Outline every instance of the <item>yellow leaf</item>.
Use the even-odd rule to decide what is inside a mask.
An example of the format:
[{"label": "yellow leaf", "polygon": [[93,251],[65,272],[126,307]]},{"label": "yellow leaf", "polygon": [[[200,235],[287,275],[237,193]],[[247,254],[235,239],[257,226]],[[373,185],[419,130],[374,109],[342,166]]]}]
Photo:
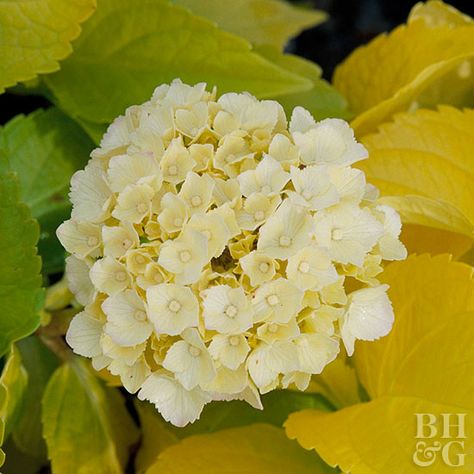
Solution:
[{"label": "yellow leaf", "polygon": [[[21,413],[23,398],[28,379],[27,373],[23,367],[20,354],[17,348],[12,345],[11,351],[1,374],[0,381],[0,446],[2,445],[4,438],[7,438],[19,417]],[[4,453],[0,449],[0,466],[3,464],[5,457]]]},{"label": "yellow leaf", "polygon": [[[369,151],[370,159],[360,163],[360,168],[364,170],[369,180],[380,189],[382,196],[381,201],[394,207],[400,212],[404,223],[422,225],[445,231],[459,233],[471,240],[474,235],[474,162],[471,158],[474,153],[474,110],[468,109],[462,111],[443,105],[437,111],[421,110],[396,116],[394,122],[382,125],[379,133],[365,137],[362,141]],[[432,251],[432,247],[426,247],[424,251]]]},{"label": "yellow leaf", "polygon": [[116,390],[104,387],[90,372],[82,360],[74,358],[57,369],[49,381],[43,397],[42,410],[43,434],[47,444],[49,456],[52,462],[52,469],[55,474],[121,474],[128,460],[130,446],[136,442],[137,431],[124,406],[123,400]]},{"label": "yellow leaf", "polygon": [[[365,46],[358,48],[337,68],[334,78],[334,84],[349,100],[351,108],[360,115],[353,121],[353,127],[359,137],[376,130],[377,125],[388,120],[396,113],[419,107],[431,107],[439,103],[463,106],[473,105],[471,61],[474,56],[474,23],[452,24],[449,19],[442,21],[438,19],[434,24],[427,22],[418,8],[418,12],[407,25],[401,25],[389,34],[382,34]],[[437,10],[439,16],[452,17],[451,9],[441,3]]]},{"label": "yellow leaf", "polygon": [[140,402],[134,399],[134,403],[139,415],[142,434],[141,445],[135,460],[135,467],[137,474],[145,473],[150,466],[152,466],[161,452],[170,446],[178,442],[179,440],[175,433],[168,429],[167,424],[158,414],[156,408],[151,404],[147,402]]},{"label": "yellow leaf", "polygon": [[469,24],[473,22],[472,18],[463,14],[450,5],[444,3],[440,0],[430,0],[424,3],[420,2],[415,5],[410,13],[408,21],[409,23],[416,20],[421,19],[431,26],[449,25],[454,26]]},{"label": "yellow leaf", "polygon": [[345,354],[341,352],[337,358],[327,366],[321,374],[313,376],[307,391],[314,393],[319,393],[325,397],[336,408],[340,408],[360,402],[359,387],[356,373],[354,369],[350,364]]},{"label": "yellow leaf", "polygon": [[0,379],[0,418],[6,426],[5,433],[7,437],[15,424],[20,414],[24,392],[27,384],[28,378],[27,372],[22,365],[21,356],[17,348],[12,346],[11,351],[2,372]]},{"label": "yellow leaf", "polygon": [[50,73],[59,69],[58,61],[65,58],[72,52],[71,41],[78,37],[81,31],[80,24],[94,12],[96,0],[38,0],[34,1],[0,1],[0,28],[1,34],[0,57],[0,94],[7,87],[13,86],[18,82],[32,79],[38,74]]},{"label": "yellow leaf", "polygon": [[[298,440],[305,449],[315,449],[326,462],[353,474],[408,474],[421,472],[413,458],[428,462],[417,449],[417,443],[424,439],[416,439],[416,413],[430,413],[440,421],[442,413],[466,413],[466,434],[474,430],[474,379],[472,375],[474,368],[474,348],[471,331],[474,321],[474,291],[473,270],[468,265],[451,261],[447,255],[432,257],[425,255],[389,265],[380,280],[390,285],[389,293],[395,309],[395,323],[392,332],[386,337],[372,343],[356,343],[355,360],[360,379],[373,401],[354,405],[333,413],[325,413],[309,410],[290,415],[285,425],[289,437]],[[457,446],[445,454],[435,451],[430,473],[469,472],[473,469],[474,439],[467,437],[463,447]],[[452,439],[443,439],[439,423],[433,438],[424,440],[430,446],[437,442],[443,447]],[[456,463],[462,461],[457,455],[465,454],[465,465],[451,471],[446,462]],[[455,429],[451,429],[453,439],[458,434]]]},{"label": "yellow leaf", "polygon": [[222,29],[243,37],[255,44],[270,44],[282,49],[290,38],[297,36],[303,30],[321,23],[327,19],[327,14],[322,11],[298,8],[280,0],[234,0],[223,5],[221,0],[173,0],[174,3],[187,7],[197,15],[203,16],[215,22]]},{"label": "yellow leaf", "polygon": [[266,424],[256,424],[247,426],[223,430],[210,434],[191,436],[170,447],[160,454],[156,463],[148,470],[146,474],[219,474],[223,473],[230,474],[256,473],[261,474],[313,474],[330,473],[334,471],[324,464],[315,454],[303,450],[294,442],[287,439],[283,430]]}]

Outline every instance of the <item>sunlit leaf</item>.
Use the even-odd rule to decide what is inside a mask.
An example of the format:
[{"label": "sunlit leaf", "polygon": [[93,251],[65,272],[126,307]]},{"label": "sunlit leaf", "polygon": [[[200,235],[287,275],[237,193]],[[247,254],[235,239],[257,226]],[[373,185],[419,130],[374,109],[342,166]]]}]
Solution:
[{"label": "sunlit leaf", "polygon": [[56,370],[49,382],[43,397],[42,412],[43,433],[48,447],[48,455],[51,459],[53,472],[59,474],[73,474],[122,473],[129,456],[129,448],[137,439],[136,429],[125,408],[121,397],[115,389],[105,388],[101,382],[92,375],[81,360],[73,359]]},{"label": "sunlit leaf", "polygon": [[138,402],[137,399],[135,405],[139,414],[141,429],[141,445],[135,460],[135,469],[138,474],[144,473],[156,460],[159,454],[168,447],[175,443],[179,442],[179,438],[169,427],[169,426],[158,413],[155,407],[151,404],[147,402]]},{"label": "sunlit leaf", "polygon": [[[390,285],[389,293],[396,316],[393,331],[386,337],[374,342],[358,342],[355,351],[356,367],[372,401],[354,405],[333,413],[308,410],[291,415],[285,425],[289,438],[296,438],[303,447],[316,450],[321,457],[332,466],[338,465],[343,471],[354,474],[401,473],[408,474],[420,472],[413,460],[417,441],[415,437],[416,413],[429,413],[438,417],[443,413],[466,413],[466,433],[474,428],[473,370],[474,366],[474,348],[470,329],[474,321],[474,285],[472,268],[464,264],[450,261],[448,256],[429,257],[425,255],[389,265],[381,277],[382,282]],[[429,471],[440,474],[446,472],[446,466],[439,456]],[[466,438],[463,452],[467,453],[466,461],[474,451],[474,442]],[[436,442],[445,443],[442,430],[429,439],[429,446]],[[459,468],[458,472],[469,472],[470,460]]]},{"label": "sunlit leaf", "polygon": [[197,473],[206,474],[222,473],[235,474],[249,473],[270,474],[286,474],[291,473],[310,474],[330,473],[334,471],[323,463],[315,454],[302,449],[294,442],[287,439],[282,429],[263,424],[257,424],[238,428],[227,429],[211,434],[191,436],[165,450],[160,454],[156,463],[148,470],[146,474],[193,474]]},{"label": "sunlit leaf", "polygon": [[184,6],[188,8],[197,15],[203,16],[215,22],[222,29],[243,37],[255,44],[270,44],[280,49],[293,37],[298,35],[302,30],[312,27],[326,20],[328,16],[325,12],[295,7],[285,1],[275,0],[234,0],[223,5],[221,0],[171,0],[176,4]]},{"label": "sunlit leaf", "polygon": [[3,160],[0,160],[0,245],[2,249],[2,257],[0,261],[0,308],[2,308],[0,318],[0,355],[4,354],[9,348],[11,343],[30,334],[36,329],[40,322],[39,311],[43,298],[42,283],[40,275],[41,261],[37,255],[35,246],[38,240],[38,223],[31,218],[31,214],[27,206],[20,201],[19,182],[13,173],[4,170]]},{"label": "sunlit leaf", "polygon": [[8,437],[13,428],[16,424],[20,416],[23,405],[23,399],[27,384],[28,376],[22,364],[20,353],[16,347],[13,345],[0,377],[0,418],[5,426],[5,437]]},{"label": "sunlit leaf", "polygon": [[274,47],[266,45],[262,45],[256,49],[260,54],[287,70],[295,72],[301,76],[305,77],[312,82],[312,88],[306,91],[275,96],[274,99],[283,105],[288,116],[290,116],[295,106],[301,106],[307,109],[318,120],[329,117],[337,117],[347,119],[351,118],[352,114],[348,109],[348,104],[344,97],[332,86],[328,82],[321,78],[321,69],[317,64],[295,55],[280,52]]},{"label": "sunlit leaf", "polygon": [[[461,111],[450,107],[441,106],[438,111],[420,110],[414,113],[396,116],[394,122],[382,125],[379,133],[365,137],[362,141],[369,151],[370,159],[360,163],[360,168],[364,170],[369,180],[380,189],[383,197],[382,201],[396,208],[400,213],[405,223],[426,226],[445,231],[459,233],[471,240],[474,236],[474,163],[471,158],[474,152],[474,138],[472,131],[474,124],[474,110]],[[432,250],[429,246],[424,251]]]},{"label": "sunlit leaf", "polygon": [[70,178],[74,171],[84,166],[94,145],[81,128],[57,109],[52,108],[45,111],[39,110],[27,116],[19,115],[6,124],[0,131],[0,154],[5,166],[17,173],[20,182],[21,198],[30,208],[33,216],[39,220],[41,231],[39,246],[44,262],[43,270],[47,273],[62,270],[64,252],[56,238],[55,231],[58,225],[70,215],[70,204],[67,196]]},{"label": "sunlit leaf", "polygon": [[[440,103],[462,106],[474,106],[472,65],[471,61],[474,57],[474,23],[453,24],[448,20],[429,23],[417,14],[408,25],[401,25],[388,35],[382,34],[365,46],[358,48],[337,68],[334,78],[334,84],[348,99],[353,110],[359,114],[352,124],[359,137],[376,130],[379,124],[389,120],[395,113],[410,110],[417,107],[433,107]],[[439,13],[446,9],[446,16],[451,17],[450,9],[441,3]]]},{"label": "sunlit leaf", "polygon": [[355,370],[350,364],[346,356],[341,352],[336,359],[325,367],[324,371],[320,374],[312,377],[308,390],[310,392],[319,393],[332,403],[335,408],[340,408],[357,403],[361,401],[359,386]]},{"label": "sunlit leaf", "polygon": [[7,87],[15,85],[17,82],[31,79],[38,74],[53,72],[59,69],[58,61],[69,55],[72,51],[71,42],[81,33],[80,24],[93,13],[95,6],[95,0],[77,0],[65,2],[61,0],[37,0],[33,2],[18,1],[0,1],[0,27],[1,35],[0,58],[0,94]]},{"label": "sunlit leaf", "polygon": [[312,83],[304,78],[278,67],[252,51],[251,46],[246,40],[221,30],[204,18],[195,16],[182,7],[154,0],[147,0],[131,3],[125,0],[101,0],[96,12],[84,26],[83,32],[75,44],[75,53],[62,63],[61,71],[44,78],[62,108],[72,115],[93,123],[108,123],[123,112],[127,106],[148,100],[156,85],[167,83],[178,77],[188,83],[207,82],[210,86],[217,85],[220,92],[248,90],[260,97],[266,97],[309,89]]}]

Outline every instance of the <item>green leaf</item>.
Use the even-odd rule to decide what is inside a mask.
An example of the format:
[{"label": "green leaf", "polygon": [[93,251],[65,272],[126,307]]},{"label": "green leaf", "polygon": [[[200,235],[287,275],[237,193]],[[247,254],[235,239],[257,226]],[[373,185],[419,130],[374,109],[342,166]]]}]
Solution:
[{"label": "green leaf", "polygon": [[317,64],[295,55],[281,53],[277,49],[270,45],[263,45],[256,48],[256,51],[269,60],[287,70],[292,71],[308,79],[312,82],[312,86],[310,90],[299,92],[275,96],[274,99],[281,103],[285,109],[286,113],[290,116],[295,106],[301,106],[309,110],[314,117],[318,120],[330,117],[336,117],[346,119],[352,118],[352,114],[348,109],[348,103],[341,93],[331,86],[328,82],[321,78],[321,69]]},{"label": "green leaf", "polygon": [[37,255],[36,246],[39,234],[37,222],[31,218],[30,212],[27,206],[19,201],[19,182],[13,173],[3,173],[0,159],[0,246],[2,250],[2,257],[0,261],[0,307],[2,311],[0,317],[0,355],[4,354],[9,348],[11,343],[32,333],[38,326],[40,321],[39,312],[43,298],[42,282],[40,274],[41,260]]},{"label": "green leaf", "polygon": [[52,108],[45,111],[39,110],[27,116],[19,115],[6,124],[0,131],[0,152],[1,162],[0,166],[16,172],[20,180],[21,198],[30,208],[33,216],[39,220],[41,231],[39,248],[44,260],[43,272],[50,273],[63,269],[64,251],[57,240],[55,232],[59,224],[70,215],[70,204],[67,196],[70,178],[74,171],[84,166],[94,145],[81,128],[57,109]]},{"label": "green leaf", "polygon": [[299,447],[295,442],[288,439],[282,429],[263,424],[253,425],[229,429],[210,434],[193,436],[185,439],[179,443],[171,446],[160,454],[156,463],[148,470],[146,474],[193,474],[197,473],[206,474],[224,473],[229,474],[255,473],[264,474],[286,474],[290,473],[307,474],[318,474],[336,472],[324,463],[318,456]]},{"label": "green leaf", "polygon": [[252,51],[251,46],[246,40],[223,31],[207,20],[192,15],[188,10],[162,1],[146,0],[132,3],[126,0],[102,0],[96,12],[84,26],[83,33],[75,43],[75,53],[62,63],[61,71],[44,78],[61,108],[73,116],[94,123],[108,123],[123,112],[127,106],[147,101],[157,85],[168,82],[178,77],[188,83],[207,82],[210,86],[217,85],[219,93],[246,90],[260,97],[265,97],[311,89],[311,81],[280,68]]},{"label": "green leaf", "polygon": [[130,446],[137,440],[137,431],[125,408],[120,394],[114,389],[107,388],[91,374],[82,359],[73,358],[56,370],[49,382],[43,397],[42,410],[43,433],[48,447],[48,454],[52,464],[52,469],[55,474],[121,474],[128,459]]},{"label": "green leaf", "polygon": [[23,404],[23,398],[27,384],[28,377],[26,372],[22,365],[21,357],[17,348],[12,345],[12,348],[2,372],[0,379],[0,418],[4,424],[5,428],[5,438],[7,438],[19,419]]},{"label": "green leaf", "polygon": [[21,1],[0,1],[0,29],[1,35],[0,58],[0,94],[7,87],[15,85],[18,81],[25,81],[33,78],[38,74],[51,72],[59,69],[58,61],[70,54],[72,50],[70,43],[80,34],[80,24],[93,13],[95,6],[95,0],[77,0],[65,2],[61,0],[37,0],[33,2]]},{"label": "green leaf", "polygon": [[41,415],[41,400],[44,390],[49,379],[58,365],[58,360],[40,341],[37,337],[32,336],[18,342],[17,347],[21,354],[23,365],[28,375],[28,380],[27,389],[24,397],[23,408],[12,434],[16,446],[26,454],[39,459],[46,459],[46,446],[42,436]]},{"label": "green leaf", "polygon": [[243,37],[254,44],[267,44],[275,46],[281,50],[290,39],[296,36],[305,29],[318,25],[327,19],[326,12],[295,7],[283,1],[275,0],[234,0],[223,6],[222,0],[173,0],[173,3],[187,7],[195,14],[205,17],[215,22],[222,29]]}]

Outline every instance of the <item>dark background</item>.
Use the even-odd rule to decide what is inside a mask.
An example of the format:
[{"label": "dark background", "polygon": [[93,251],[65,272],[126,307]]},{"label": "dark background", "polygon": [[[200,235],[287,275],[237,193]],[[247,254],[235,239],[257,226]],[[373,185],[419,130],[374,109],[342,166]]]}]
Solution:
[{"label": "dark background", "polygon": [[[411,8],[418,2],[411,0],[308,0],[304,2],[316,9],[320,9],[328,12],[330,16],[328,21],[317,27],[306,31],[290,43],[288,50],[293,53],[302,56],[319,64],[323,69],[324,77],[330,81],[335,66],[339,63],[356,47],[367,42],[375,36],[384,31],[389,31],[399,24],[405,21]],[[46,99],[38,97],[25,97],[12,95],[7,93],[0,96],[0,124],[4,123],[14,116],[20,113],[28,113],[39,107],[46,107],[50,104]],[[474,0],[448,0],[447,2],[470,16],[474,16]]]}]

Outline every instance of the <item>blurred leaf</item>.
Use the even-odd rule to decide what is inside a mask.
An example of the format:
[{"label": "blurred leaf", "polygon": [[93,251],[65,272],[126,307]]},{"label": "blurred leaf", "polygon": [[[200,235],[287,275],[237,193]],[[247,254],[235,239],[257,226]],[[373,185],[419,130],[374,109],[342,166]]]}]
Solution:
[{"label": "blurred leaf", "polygon": [[137,440],[137,431],[124,406],[123,400],[118,391],[106,387],[90,373],[82,359],[74,358],[58,368],[51,378],[46,388],[42,403],[42,421],[44,429],[43,433],[48,447],[48,454],[51,460],[53,472],[57,474],[75,474],[122,473],[128,459],[130,446]]},{"label": "blurred leaf", "polygon": [[155,87],[179,77],[190,85],[204,80],[211,86],[217,85],[220,93],[246,90],[260,97],[266,97],[309,89],[311,85],[310,81],[276,66],[252,51],[251,46],[246,40],[220,30],[209,21],[193,15],[186,9],[163,1],[149,0],[131,3],[126,0],[101,0],[96,12],[84,26],[83,32],[75,44],[75,53],[62,64],[61,71],[44,78],[61,108],[73,116],[97,124],[108,123],[123,112],[127,106],[148,100]]},{"label": "blurred leaf", "polygon": [[[459,233],[471,239],[474,237],[474,163],[471,158],[474,152],[474,110],[461,111],[448,106],[441,106],[438,111],[420,110],[414,113],[396,116],[394,122],[382,125],[379,133],[365,137],[362,141],[369,151],[370,159],[360,163],[359,167],[365,172],[370,182],[379,188],[382,194],[382,201],[396,208],[400,213],[405,223],[422,225],[446,231]],[[428,246],[424,251],[431,251]]]},{"label": "blurred leaf", "polygon": [[4,171],[3,162],[0,158],[0,246],[2,250],[2,257],[0,261],[0,306],[2,310],[0,317],[0,357],[7,351],[11,343],[32,333],[38,326],[40,321],[39,312],[43,298],[42,282],[40,274],[41,260],[37,255],[35,246],[38,239],[38,223],[32,219],[28,207],[20,201],[20,193],[18,180],[13,173]]},{"label": "blurred leaf", "polygon": [[168,447],[178,442],[179,440],[178,436],[169,429],[168,425],[158,413],[156,409],[152,404],[145,402],[140,402],[135,398],[135,406],[138,412],[140,420],[142,438],[140,447],[135,460],[135,469],[138,474],[144,473],[156,460],[159,454]]},{"label": "blurred leaf", "polygon": [[434,25],[428,23],[422,18],[416,16],[406,25],[401,25],[388,35],[382,34],[368,44],[355,50],[337,69],[334,76],[334,84],[349,100],[351,108],[359,115],[352,124],[359,137],[374,131],[379,124],[389,120],[396,113],[419,107],[432,107],[440,103],[462,106],[474,105],[473,82],[474,78],[471,72],[471,61],[474,56],[474,23],[464,23],[453,27],[451,9],[441,3],[439,12],[445,11],[445,19],[436,21]]},{"label": "blurred leaf", "polygon": [[28,375],[28,382],[23,404],[23,408],[13,432],[13,439],[17,447],[24,453],[38,459],[46,459],[46,446],[42,436],[41,415],[41,401],[47,382],[58,365],[58,360],[40,341],[35,335],[18,342],[17,347],[21,355],[24,368]]},{"label": "blurred leaf", "polygon": [[21,198],[30,208],[34,217],[38,219],[41,229],[39,247],[44,260],[43,272],[50,273],[59,271],[63,268],[64,252],[55,235],[56,227],[70,215],[70,204],[67,196],[70,178],[74,171],[84,166],[94,145],[87,136],[76,124],[57,109],[52,108],[45,111],[39,110],[27,116],[19,115],[6,124],[0,131],[0,154],[6,167],[17,173],[21,187]]},{"label": "blurred leaf", "polygon": [[246,472],[264,474],[286,474],[291,473],[310,474],[330,473],[334,471],[323,462],[314,454],[301,449],[296,443],[287,439],[283,430],[269,425],[259,424],[248,426],[228,429],[211,434],[192,436],[183,440],[179,443],[171,446],[160,454],[156,463],[148,470],[146,474],[193,474],[197,473],[206,474],[216,473],[241,474]]},{"label": "blurred leaf", "polygon": [[327,14],[321,11],[299,8],[280,0],[234,0],[223,5],[221,0],[171,0],[176,4],[189,8],[193,13],[207,18],[215,22],[222,29],[243,37],[255,45],[266,44],[272,45],[281,50],[290,39],[296,36],[305,29],[318,25],[327,19]]},{"label": "blurred leaf", "polygon": [[21,355],[16,347],[13,344],[0,378],[0,418],[3,422],[5,426],[4,436],[7,438],[16,424],[21,414],[23,403],[23,399],[27,385],[28,375],[22,365]]},{"label": "blurred leaf", "polygon": [[333,87],[328,82],[321,78],[321,69],[317,64],[295,55],[280,53],[275,47],[265,45],[255,48],[260,54],[286,70],[292,71],[308,79],[312,82],[312,88],[306,91],[275,96],[274,99],[282,104],[288,116],[290,116],[295,106],[301,106],[309,110],[316,120],[320,120],[329,117],[337,117],[345,119],[350,119],[352,115],[348,108],[347,100]]},{"label": "blurred leaf", "polygon": [[[388,336],[372,342],[358,341],[355,352],[355,363],[361,381],[372,399],[370,402],[357,404],[332,413],[308,410],[292,414],[285,424],[288,436],[297,440],[305,449],[315,449],[326,462],[353,474],[417,474],[421,468],[413,462],[413,454],[416,448],[415,427],[415,413],[430,413],[437,417],[444,413],[466,413],[466,434],[474,429],[474,379],[472,375],[474,368],[474,348],[471,330],[474,320],[474,292],[473,269],[467,265],[451,261],[449,256],[441,255],[434,257],[424,255],[388,265],[381,276],[381,282],[390,285],[389,294],[396,316],[393,329]],[[468,437],[465,441],[466,466],[458,468],[458,472],[469,472],[468,457],[474,451],[474,441]],[[439,458],[429,470],[439,474],[447,472],[447,466]],[[435,446],[443,433],[441,429],[429,441],[428,446]]]},{"label": "blurred leaf", "polygon": [[458,26],[472,23],[474,21],[469,16],[463,14],[449,4],[445,4],[440,0],[429,0],[425,2],[420,2],[415,5],[411,11],[409,16],[408,23],[421,19],[426,22],[430,26],[439,26],[443,25]]},{"label": "blurred leaf", "polygon": [[195,434],[208,433],[227,428],[240,426],[255,423],[267,423],[276,426],[281,426],[289,414],[295,411],[310,408],[328,411],[334,409],[321,395],[288,390],[277,390],[261,396],[264,410],[257,410],[244,401],[216,402],[206,405],[199,420],[183,428],[178,429],[169,425],[176,435],[181,438]]},{"label": "blurred leaf", "polygon": [[320,395],[287,390],[278,390],[266,394],[262,396],[263,411],[254,408],[244,401],[216,402],[206,405],[199,420],[183,428],[177,428],[164,420],[154,406],[146,402],[135,402],[144,428],[142,446],[137,457],[137,470],[144,471],[168,445],[172,444],[183,438],[199,434],[212,433],[223,429],[258,423],[267,423],[280,428],[290,413],[308,408],[323,410],[331,410],[332,406]]},{"label": "blurred leaf", "polygon": [[44,461],[29,455],[19,450],[11,436],[5,444],[4,449],[7,454],[6,456],[5,463],[2,467],[2,472],[5,474],[36,474],[50,471],[42,471],[41,469],[46,467]]},{"label": "blurred leaf", "polygon": [[58,61],[69,55],[72,51],[71,42],[79,35],[81,30],[79,25],[93,13],[95,6],[95,0],[77,0],[65,2],[61,0],[37,0],[33,2],[26,2],[4,1],[0,2],[0,29],[1,33],[0,64],[0,94],[7,87],[15,85],[18,81],[25,81],[33,78],[37,75],[52,72],[59,69]]}]

